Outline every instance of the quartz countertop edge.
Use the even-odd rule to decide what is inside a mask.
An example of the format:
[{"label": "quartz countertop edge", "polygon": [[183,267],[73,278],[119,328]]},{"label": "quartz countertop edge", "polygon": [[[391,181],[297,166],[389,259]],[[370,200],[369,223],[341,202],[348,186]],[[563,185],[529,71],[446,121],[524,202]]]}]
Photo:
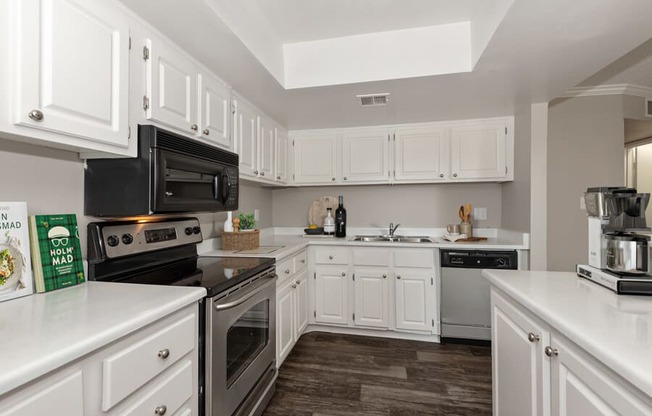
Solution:
[{"label": "quartz countertop edge", "polygon": [[618,374],[652,399],[652,332],[648,332],[647,328],[652,328],[652,298],[643,296],[633,296],[619,295],[595,283],[579,277],[573,272],[517,271],[484,270],[483,274],[492,285],[512,298],[614,372]]},{"label": "quartz countertop edge", "polygon": [[80,285],[45,293],[36,294],[0,303],[0,324],[3,342],[0,357],[0,396],[61,367],[83,357],[204,297],[206,293],[204,288],[111,283],[90,281]]}]

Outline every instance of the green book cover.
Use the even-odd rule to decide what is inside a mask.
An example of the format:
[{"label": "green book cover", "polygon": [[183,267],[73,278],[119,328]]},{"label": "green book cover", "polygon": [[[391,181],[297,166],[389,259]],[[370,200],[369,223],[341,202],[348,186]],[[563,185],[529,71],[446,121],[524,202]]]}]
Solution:
[{"label": "green book cover", "polygon": [[30,218],[30,227],[32,246],[32,254],[36,287],[36,292],[46,292],[78,284],[85,281],[81,248],[77,223],[76,214],[63,214],[59,215],[35,215]]}]

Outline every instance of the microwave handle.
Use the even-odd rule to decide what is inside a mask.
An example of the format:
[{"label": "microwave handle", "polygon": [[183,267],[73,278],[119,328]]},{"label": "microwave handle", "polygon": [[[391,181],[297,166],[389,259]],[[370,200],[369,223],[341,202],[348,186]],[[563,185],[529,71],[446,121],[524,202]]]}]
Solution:
[{"label": "microwave handle", "polygon": [[220,199],[219,198],[219,187],[220,175],[218,174],[213,176],[213,182],[212,180],[213,190],[213,198],[216,200]]}]

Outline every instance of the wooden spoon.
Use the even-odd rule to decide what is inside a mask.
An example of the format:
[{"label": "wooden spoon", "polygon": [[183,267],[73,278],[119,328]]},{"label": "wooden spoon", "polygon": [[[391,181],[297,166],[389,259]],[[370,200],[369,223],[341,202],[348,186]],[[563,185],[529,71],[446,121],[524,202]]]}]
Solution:
[{"label": "wooden spoon", "polygon": [[459,211],[458,209],[458,214],[461,221],[464,221],[464,206],[460,206]]},{"label": "wooden spoon", "polygon": [[471,215],[472,209],[472,205],[470,204],[465,204],[463,208],[464,212],[464,217],[463,221],[466,222],[470,222]]}]

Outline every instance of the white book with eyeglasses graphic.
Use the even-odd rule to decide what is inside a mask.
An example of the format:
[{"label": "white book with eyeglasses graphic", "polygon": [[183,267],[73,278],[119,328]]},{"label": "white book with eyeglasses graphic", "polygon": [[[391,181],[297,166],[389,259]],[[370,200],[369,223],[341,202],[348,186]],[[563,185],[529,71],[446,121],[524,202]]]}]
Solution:
[{"label": "white book with eyeglasses graphic", "polygon": [[31,250],[35,284],[37,292],[46,292],[79,284],[85,281],[81,248],[77,223],[76,214],[55,214],[53,215],[35,215],[30,217],[30,230]]},{"label": "white book with eyeglasses graphic", "polygon": [[30,258],[30,243],[28,229],[27,207],[25,202],[0,202],[0,302],[31,294],[34,292]]}]

